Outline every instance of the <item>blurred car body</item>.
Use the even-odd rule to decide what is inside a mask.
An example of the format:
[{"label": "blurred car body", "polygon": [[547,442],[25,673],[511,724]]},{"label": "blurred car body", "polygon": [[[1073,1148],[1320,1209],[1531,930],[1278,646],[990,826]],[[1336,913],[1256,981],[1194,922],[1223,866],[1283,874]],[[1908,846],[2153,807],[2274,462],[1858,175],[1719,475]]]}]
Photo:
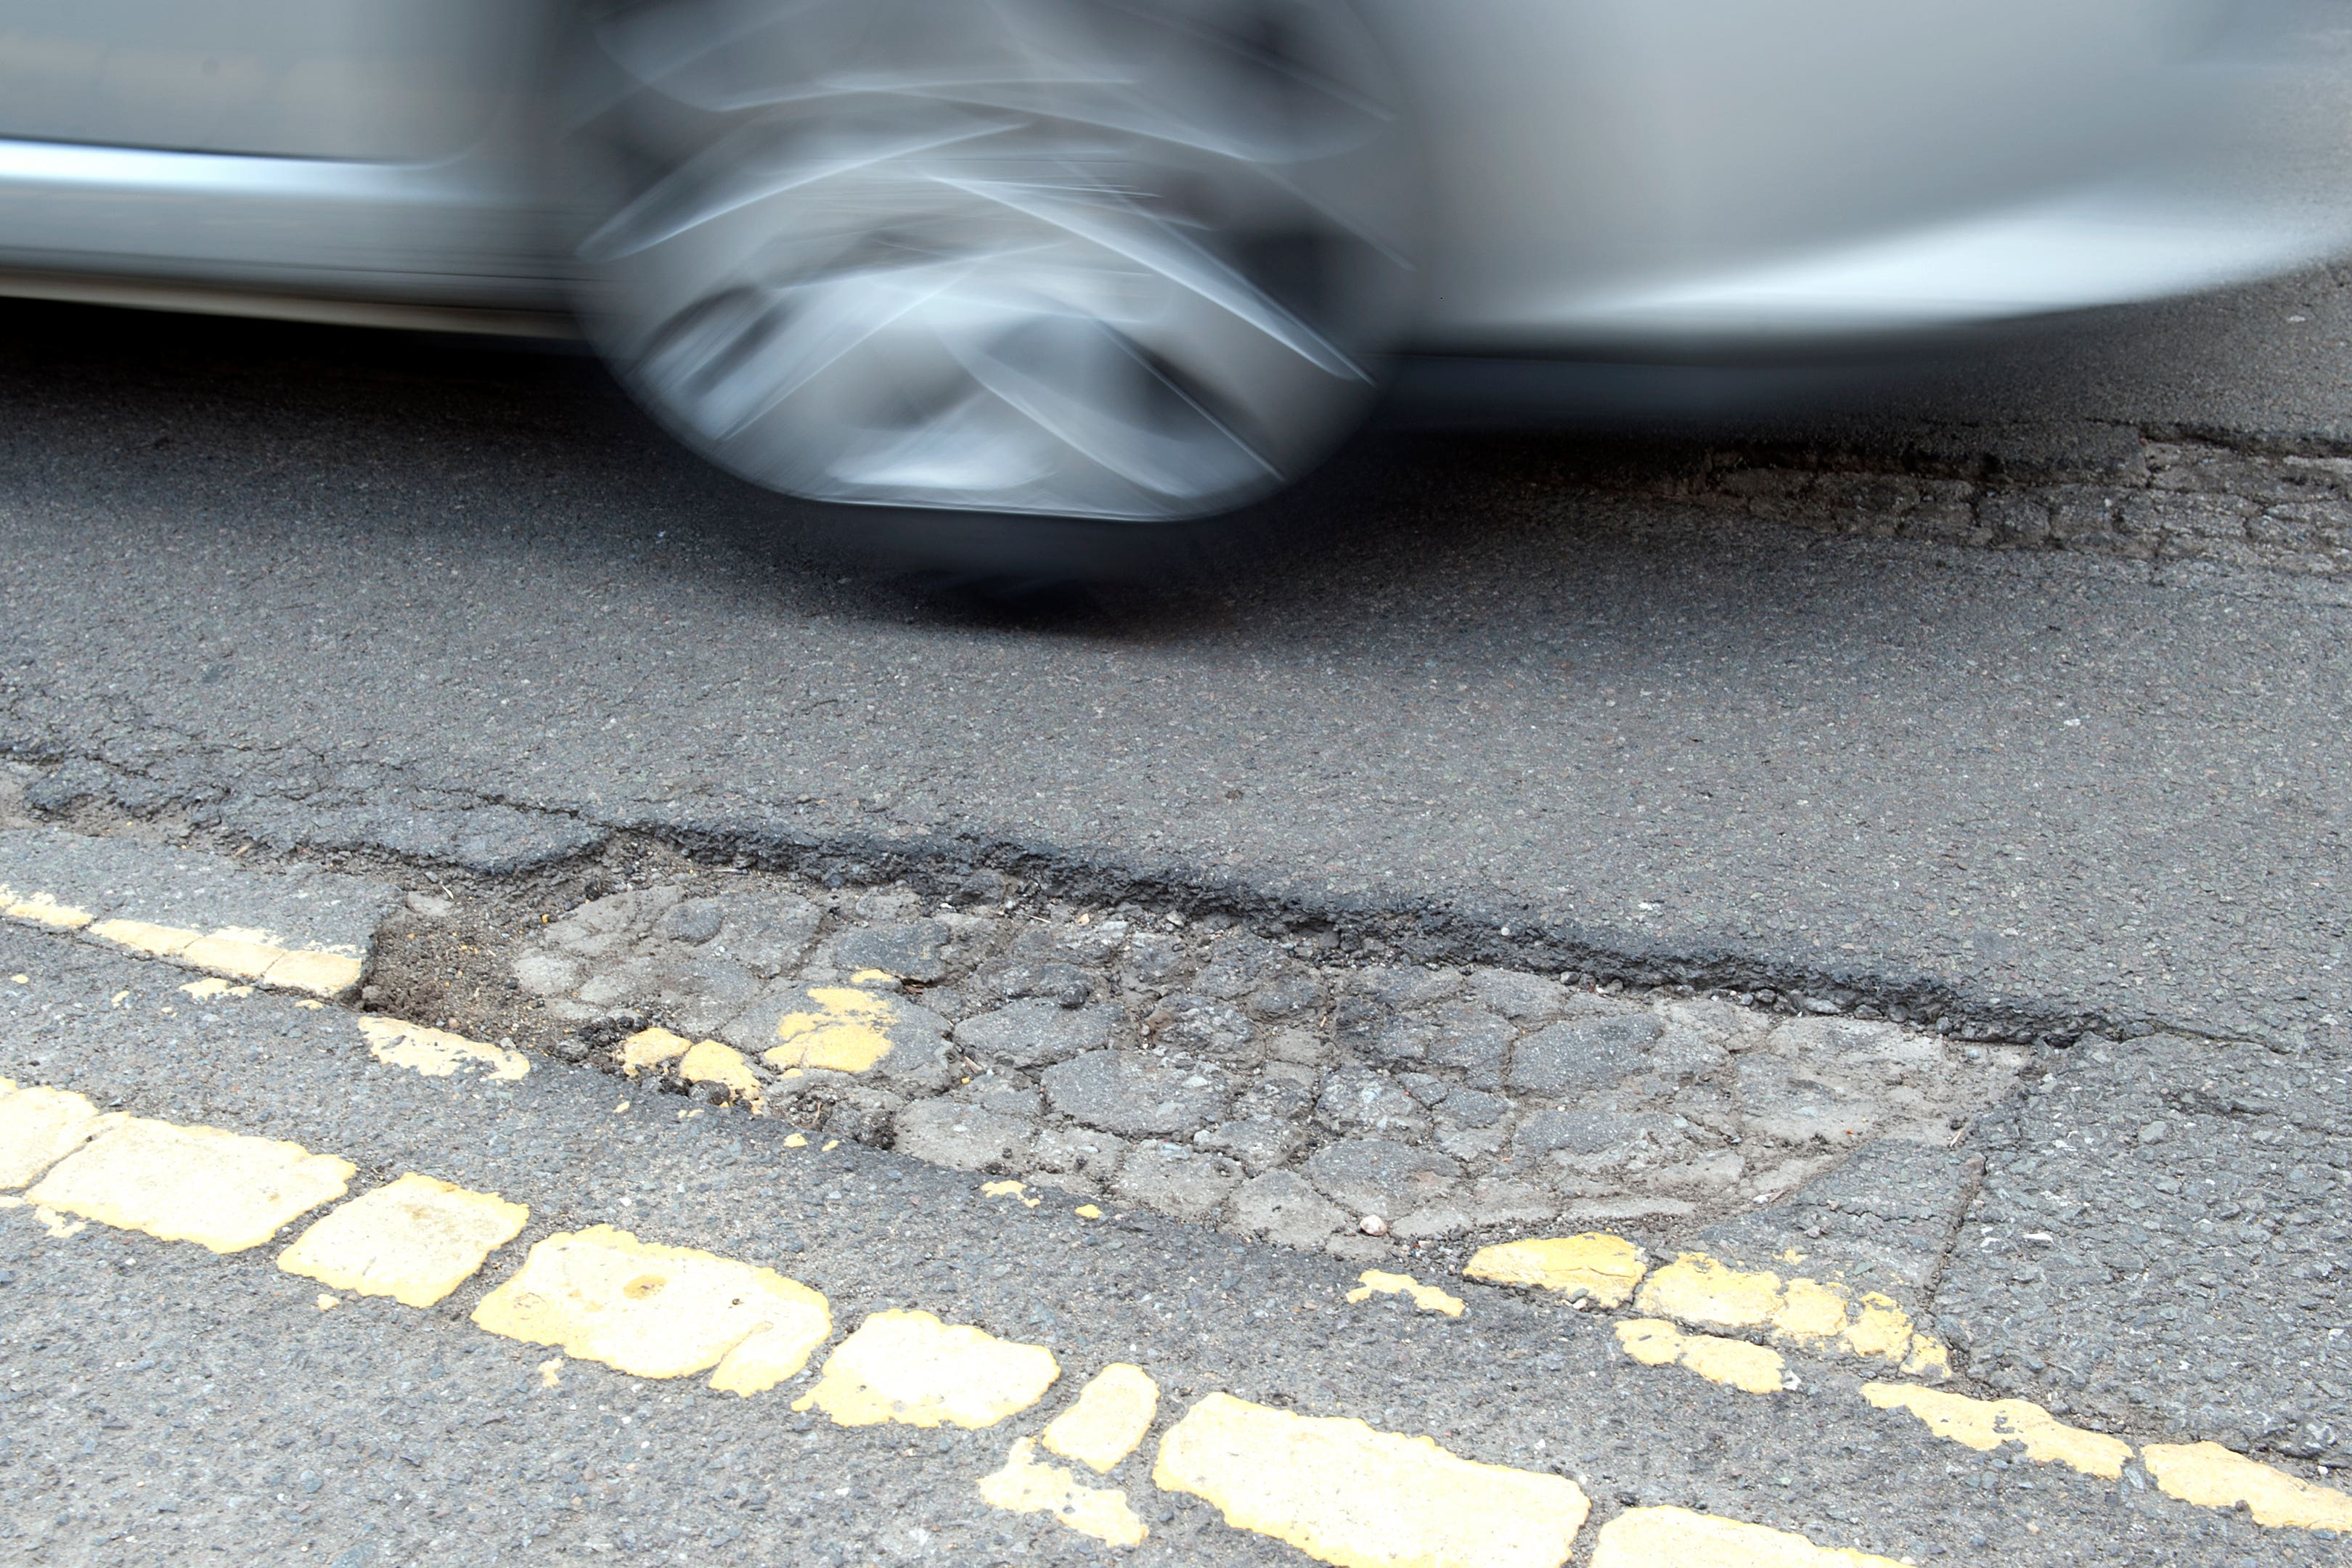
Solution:
[{"label": "blurred car body", "polygon": [[[2337,104],[2337,62],[2308,43],[2333,10],[2203,0],[1462,0],[1012,1],[991,8],[843,0],[684,0],[589,6],[492,0],[0,0],[0,291],[323,319],[562,331],[576,316],[657,415],[704,452],[758,480],[828,500],[1157,520],[1221,510],[1278,486],[1344,434],[1393,355],[1715,354],[1996,321],[2183,292],[2285,271],[2347,247],[2336,115],[2281,107]],[[1275,226],[1323,261],[1312,289],[1263,258]],[[1334,236],[1357,255],[1339,282]]]}]

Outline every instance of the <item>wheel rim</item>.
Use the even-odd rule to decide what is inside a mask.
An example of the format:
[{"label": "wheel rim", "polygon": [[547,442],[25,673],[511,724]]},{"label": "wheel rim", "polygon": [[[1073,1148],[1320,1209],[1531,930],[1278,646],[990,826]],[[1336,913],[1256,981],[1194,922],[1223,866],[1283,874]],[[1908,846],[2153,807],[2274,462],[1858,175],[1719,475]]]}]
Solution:
[{"label": "wheel rim", "polygon": [[640,395],[691,444],[748,479],[825,500],[1158,520],[1221,510],[1270,490],[1318,458],[1361,413],[1411,303],[1402,125],[1375,55],[1339,0],[1197,0],[1135,6],[1092,0],[667,0],[606,12],[588,26],[565,148],[581,195],[591,330]]}]

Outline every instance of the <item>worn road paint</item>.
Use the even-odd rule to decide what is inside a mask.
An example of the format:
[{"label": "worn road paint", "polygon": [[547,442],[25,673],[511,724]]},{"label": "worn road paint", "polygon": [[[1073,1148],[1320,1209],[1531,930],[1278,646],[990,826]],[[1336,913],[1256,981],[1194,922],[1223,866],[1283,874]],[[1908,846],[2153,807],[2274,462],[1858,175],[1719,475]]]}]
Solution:
[{"label": "worn road paint", "polygon": [[1753,1394],[1780,1393],[1785,1387],[1785,1362],[1777,1352],[1744,1342],[1703,1334],[1686,1334],[1661,1319],[1633,1319],[1616,1324],[1615,1332],[1621,1346],[1633,1360],[1652,1366],[1679,1364],[1708,1380]]},{"label": "worn road paint", "polygon": [[1098,1473],[1108,1473],[1139,1447],[1148,1433],[1156,1414],[1159,1393],[1157,1383],[1141,1368],[1131,1363],[1117,1363],[1105,1366],[1083,1389],[1076,1402],[1046,1426],[1041,1437],[1045,1447],[1059,1456],[1084,1463]]},{"label": "worn road paint", "polygon": [[1089,1203],[1077,1205],[1073,1209],[1074,1215],[1082,1219],[1094,1220],[1101,1218],[1103,1211],[1097,1205]]},{"label": "worn road paint", "polygon": [[1117,1489],[1089,1487],[1063,1467],[1036,1460],[1034,1440],[1025,1437],[1015,1440],[1003,1468],[977,1482],[982,1498],[992,1506],[1014,1512],[1051,1512],[1066,1527],[1113,1546],[1135,1546],[1146,1539],[1147,1529],[1133,1511],[1124,1493]]},{"label": "worn road paint", "polygon": [[2042,1407],[2022,1399],[1979,1400],[1943,1391],[1906,1384],[1869,1383],[1861,1390],[1870,1404],[1880,1409],[1906,1409],[1937,1435],[1985,1453],[2012,1440],[2021,1444],[2030,1459],[2063,1463],[2084,1474],[2116,1480],[2132,1453],[2131,1446],[2121,1439],[2060,1423]]},{"label": "worn road paint", "polygon": [[1376,1293],[1407,1295],[1420,1310],[1459,1318],[1465,1310],[1465,1301],[1436,1287],[1423,1285],[1409,1275],[1368,1268],[1359,1276],[1360,1285],[1348,1292],[1346,1299],[1350,1303],[1363,1302]]},{"label": "worn road paint", "polygon": [[341,998],[361,981],[364,964],[357,955],[329,951],[289,949],[270,940],[269,933],[241,928],[223,928],[208,932],[133,920],[113,919],[85,925],[82,933],[108,945],[210,971],[234,978],[329,998]]},{"label": "worn road paint", "polygon": [[641,1242],[633,1235],[607,1225],[547,1237],[532,1247],[521,1269],[485,1296],[471,1316],[476,1325],[503,1337],[561,1348],[568,1354],[637,1376],[662,1380],[712,1370],[708,1386],[749,1396],[797,1373],[831,1332],[830,1304],[816,1290],[769,1269],[693,1249]]},{"label": "worn road paint", "polygon": [[30,1200],[118,1228],[139,1231],[160,1239],[194,1241],[219,1254],[264,1245],[284,1226],[311,1209],[343,1195],[356,1166],[338,1157],[312,1153],[298,1144],[124,1116],[56,1165],[26,1194]]},{"label": "worn road paint", "polygon": [[19,895],[4,884],[0,884],[0,916],[51,930],[68,931],[79,931],[89,925],[94,918],[90,912],[79,907],[60,902],[50,893],[37,891]]},{"label": "worn road paint", "polygon": [[677,1068],[679,1076],[689,1083],[711,1083],[726,1089],[734,1099],[756,1110],[764,1107],[760,1083],[748,1060],[733,1047],[711,1039],[695,1043],[685,1054]]},{"label": "worn road paint", "polygon": [[710,1082],[727,1089],[731,1096],[756,1110],[764,1109],[761,1086],[747,1059],[734,1048],[716,1040],[691,1041],[665,1028],[650,1027],[633,1034],[623,1042],[622,1067],[625,1075],[635,1077],[646,1068],[657,1068],[675,1060],[677,1075],[689,1083]]},{"label": "worn road paint", "polygon": [[9,1084],[0,1094],[0,1189],[16,1189],[29,1184],[44,1171],[81,1146],[100,1129],[101,1114],[80,1094],[37,1086],[19,1089]]},{"label": "worn road paint", "polygon": [[1152,1477],[1160,1489],[1199,1496],[1221,1510],[1229,1525],[1281,1540],[1321,1562],[1347,1568],[1556,1568],[1567,1559],[1591,1507],[1585,1494],[1568,1479],[1468,1461],[1439,1447],[1432,1438],[1380,1432],[1355,1419],[1302,1416],[1213,1392],[1198,1402],[1161,1439]]},{"label": "worn road paint", "polygon": [[80,1219],[70,1219],[58,1210],[46,1206],[37,1206],[35,1212],[36,1219],[42,1224],[48,1237],[52,1239],[65,1239],[85,1231],[89,1223]]},{"label": "worn road paint", "polygon": [[640,1030],[627,1037],[622,1043],[621,1068],[625,1076],[635,1078],[646,1068],[657,1067],[682,1057],[691,1048],[692,1042],[672,1031],[656,1026]]},{"label": "worn road paint", "polygon": [[1025,1184],[1020,1181],[1008,1179],[983,1184],[980,1190],[983,1195],[1017,1198],[1027,1206],[1033,1208],[1039,1206],[1043,1199],[1025,1195]]},{"label": "worn road paint", "polygon": [[2139,1456],[2142,1463],[2165,1494],[2199,1506],[2225,1509],[2243,1503],[2253,1521],[2265,1527],[2352,1531],[2352,1496],[2309,1482],[2209,1441],[2192,1444],[2144,1446]]},{"label": "worn road paint", "polygon": [[343,1204],[313,1224],[277,1258],[280,1269],[340,1289],[391,1298],[409,1307],[425,1308],[442,1300],[479,1268],[488,1254],[518,1236],[529,1217],[528,1206],[413,1173]]},{"label": "worn road paint", "polygon": [[809,987],[803,993],[814,1010],[788,1012],[775,1026],[774,1037],[780,1043],[765,1051],[762,1058],[776,1068],[820,1068],[850,1073],[865,1072],[880,1061],[893,1047],[887,1031],[899,1016],[898,1005],[888,995],[854,987]]},{"label": "worn road paint", "polygon": [[179,987],[180,992],[198,1001],[206,1001],[224,995],[244,998],[253,995],[253,987],[249,984],[233,984],[228,981],[218,976],[207,976]]},{"label": "worn road paint", "polygon": [[1635,1301],[1638,1311],[1704,1329],[1767,1329],[1777,1338],[1811,1350],[1832,1350],[1893,1363],[1910,1376],[1948,1376],[1948,1351],[1940,1341],[1916,1327],[1908,1314],[1889,1297],[1872,1291],[1856,1298],[1842,1284],[1798,1277],[1785,1281],[1773,1270],[1736,1268],[1702,1253],[1684,1252],[1675,1261],[1650,1273]]},{"label": "worn road paint", "polygon": [[946,1324],[927,1310],[887,1310],[871,1314],[828,1358],[817,1385],[793,1404],[793,1410],[821,1409],[839,1426],[858,1426],[894,1422],[924,1428],[950,1425],[973,1429],[989,1427],[1037,1403],[1059,1374],[1053,1352],[1044,1346],[998,1339],[975,1327]]},{"label": "worn road paint", "polygon": [[449,1077],[460,1071],[482,1073],[496,1081],[515,1081],[526,1077],[531,1068],[529,1059],[521,1052],[488,1044],[447,1032],[383,1016],[360,1016],[354,1022],[370,1042],[371,1054],[378,1060],[429,1077]]},{"label": "worn road paint", "polygon": [[1776,1272],[1732,1268],[1704,1254],[1682,1253],[1675,1261],[1656,1270],[1643,1286],[1636,1305],[1643,1312],[1702,1327],[1727,1329],[1763,1328],[1770,1325],[1784,1303],[1781,1279]]},{"label": "worn road paint", "polygon": [[1610,1309],[1622,1304],[1639,1285],[1646,1270],[1646,1253],[1629,1239],[1602,1233],[1589,1233],[1568,1237],[1527,1239],[1481,1247],[1464,1268],[1465,1277],[1494,1284],[1531,1286],[1571,1294],[1580,1292],[1597,1305]]},{"label": "worn road paint", "polygon": [[1633,1508],[1608,1522],[1599,1531],[1591,1568],[1899,1568],[1895,1560],[1857,1551],[1820,1547],[1802,1535],[1674,1507]]}]

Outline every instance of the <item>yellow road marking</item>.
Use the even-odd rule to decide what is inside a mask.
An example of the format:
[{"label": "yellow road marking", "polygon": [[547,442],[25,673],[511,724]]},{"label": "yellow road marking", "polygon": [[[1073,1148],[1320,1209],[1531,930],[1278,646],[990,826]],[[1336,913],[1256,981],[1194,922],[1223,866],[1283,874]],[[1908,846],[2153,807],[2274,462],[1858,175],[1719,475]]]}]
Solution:
[{"label": "yellow road marking", "polygon": [[796,1149],[806,1147],[809,1141],[804,1135],[799,1132],[793,1132],[782,1141],[784,1148]]},{"label": "yellow road marking", "polygon": [[38,891],[19,897],[5,885],[0,885],[0,916],[50,929],[71,931],[79,930],[90,924],[93,919],[89,911],[58,901],[52,894]]},{"label": "yellow road marking", "polygon": [[538,1365],[541,1387],[551,1389],[562,1386],[562,1370],[563,1363],[561,1358],[552,1358]]},{"label": "yellow road marking", "polygon": [[101,1130],[96,1137],[53,1167],[26,1194],[35,1202],[119,1228],[136,1230],[161,1239],[194,1241],[221,1254],[260,1246],[299,1215],[344,1194],[356,1167],[340,1157],[311,1153],[298,1144],[126,1116]]},{"label": "yellow road marking", "polygon": [[888,995],[853,987],[810,987],[803,993],[814,1010],[788,1012],[775,1026],[774,1037],[781,1043],[764,1052],[764,1060],[777,1068],[821,1068],[849,1073],[865,1072],[881,1060],[893,1047],[887,1030],[899,1017],[898,1006]]},{"label": "yellow road marking", "polygon": [[108,944],[145,955],[182,963],[236,978],[327,997],[341,996],[361,979],[363,966],[359,956],[326,950],[289,949],[271,940],[269,933],[243,928],[221,928],[209,932],[134,920],[112,919],[82,926],[84,934]]},{"label": "yellow road marking", "polygon": [[2178,1445],[2146,1445],[2141,1451],[2141,1461],[2165,1494],[2202,1507],[2227,1509],[2244,1502],[2251,1518],[2264,1527],[2352,1530],[2352,1496],[2305,1480],[2210,1442]]},{"label": "yellow road marking", "polygon": [[378,1060],[429,1077],[447,1077],[463,1070],[482,1073],[496,1081],[516,1081],[529,1075],[530,1061],[519,1051],[483,1043],[456,1034],[383,1016],[365,1016],[354,1019],[361,1032],[370,1042],[371,1054]]},{"label": "yellow road marking", "polygon": [[715,1040],[698,1041],[679,1062],[678,1074],[689,1083],[713,1082],[725,1089],[737,1100],[755,1110],[763,1109],[763,1100],[759,1081],[747,1059],[732,1047]]},{"label": "yellow road marking", "polygon": [[1895,1560],[1847,1549],[1823,1548],[1799,1534],[1674,1507],[1634,1508],[1609,1521],[1598,1533],[1591,1568],[1899,1568]]},{"label": "yellow road marking", "polygon": [[1634,1302],[1639,1311],[1701,1328],[1767,1328],[1777,1338],[1811,1349],[1832,1349],[1891,1363],[1913,1376],[1948,1374],[1948,1352],[1938,1339],[1916,1328],[1898,1304],[1882,1293],[1865,1292],[1856,1299],[1841,1284],[1801,1278],[1785,1281],[1774,1270],[1738,1268],[1702,1253],[1685,1252],[1673,1263],[1651,1272]]},{"label": "yellow road marking", "polygon": [[1075,1215],[1083,1219],[1091,1220],[1100,1219],[1103,1211],[1096,1205],[1090,1203],[1077,1205],[1072,1210]]},{"label": "yellow road marking", "polygon": [[183,961],[205,969],[247,980],[258,980],[289,951],[268,940],[268,933],[239,928],[229,928],[197,936],[180,950],[178,955]]},{"label": "yellow road marking", "polygon": [[1043,1199],[1025,1195],[1025,1184],[1017,1180],[1002,1180],[983,1184],[980,1190],[983,1195],[1014,1197],[1032,1209],[1039,1206]]},{"label": "yellow road marking", "polygon": [[1581,1292],[1598,1306],[1614,1309],[1630,1297],[1646,1271],[1646,1254],[1633,1242],[1611,1234],[1591,1233],[1568,1237],[1524,1239],[1479,1248],[1465,1268],[1465,1277],[1496,1284],[1530,1286],[1569,1293]]},{"label": "yellow road marking", "polygon": [[1213,1392],[1196,1404],[1161,1439],[1152,1477],[1160,1489],[1197,1495],[1221,1510],[1228,1524],[1286,1542],[1319,1561],[1347,1568],[1557,1568],[1568,1556],[1591,1505],[1580,1488],[1567,1479],[1465,1460],[1430,1439],[1381,1432],[1356,1419],[1301,1416]]},{"label": "yellow road marking", "polygon": [[10,1085],[0,1096],[0,1190],[26,1186],[45,1170],[82,1145],[100,1129],[101,1116],[87,1099],[79,1094],[39,1086],[18,1089]]},{"label": "yellow road marking", "polygon": [[709,1387],[749,1396],[797,1373],[831,1332],[830,1305],[819,1292],[773,1271],[698,1250],[641,1242],[627,1231],[601,1226],[544,1238],[532,1247],[521,1269],[488,1294],[471,1314],[473,1322],[490,1332],[530,1343],[558,1346],[575,1358],[601,1363],[632,1375],[663,1380],[713,1370]]},{"label": "yellow road marking", "polygon": [[317,1309],[323,1312],[331,1310],[343,1304],[341,1297],[326,1293],[320,1293],[316,1298]]},{"label": "yellow road marking", "polygon": [[1777,1352],[1744,1342],[1703,1334],[1685,1334],[1663,1319],[1633,1319],[1617,1323],[1615,1332],[1621,1345],[1631,1358],[1646,1365],[1679,1364],[1708,1380],[1757,1394],[1783,1391],[1785,1363]]},{"label": "yellow road marking", "polygon": [[278,1258],[278,1266],[288,1272],[364,1295],[385,1296],[420,1309],[438,1303],[478,1270],[490,1252],[512,1240],[528,1220],[528,1206],[413,1173],[338,1206],[314,1224]]},{"label": "yellow road marking", "polygon": [[635,1077],[646,1068],[657,1068],[675,1059],[677,1075],[689,1083],[715,1082],[756,1110],[765,1109],[760,1084],[748,1060],[736,1049],[716,1040],[691,1041],[665,1028],[651,1027],[635,1033],[623,1041],[622,1068],[626,1076]]},{"label": "yellow road marking", "polygon": [[818,1385],[793,1404],[795,1411],[818,1408],[842,1426],[861,1426],[893,1421],[926,1429],[948,1424],[973,1429],[988,1427],[1035,1404],[1058,1375],[1058,1363],[1047,1347],[998,1339],[975,1327],[946,1324],[927,1310],[888,1310],[871,1314],[827,1359]]},{"label": "yellow road marking", "polygon": [[134,920],[110,919],[88,927],[89,934],[109,944],[150,956],[174,958],[202,933],[184,928],[163,926]]},{"label": "yellow road marking", "polygon": [[1863,1386],[1864,1396],[1877,1409],[1906,1408],[1937,1435],[1979,1451],[1991,1451],[2005,1442],[2019,1441],[2028,1457],[2040,1462],[2061,1462],[2084,1474],[2116,1480],[2132,1452],[2130,1445],[2116,1437],[2062,1424],[2041,1406],[2021,1399],[1982,1400],[1915,1385],[1870,1382]]},{"label": "yellow road marking", "polygon": [[1003,1468],[980,1480],[977,1487],[983,1500],[993,1507],[1017,1512],[1051,1512],[1066,1527],[1114,1546],[1137,1546],[1147,1537],[1146,1527],[1133,1512],[1124,1493],[1117,1489],[1088,1487],[1065,1468],[1035,1459],[1035,1441],[1024,1436],[1013,1443]]},{"label": "yellow road marking", "polygon": [[1463,1314],[1465,1306],[1462,1300],[1436,1287],[1423,1285],[1409,1275],[1368,1268],[1360,1274],[1359,1286],[1348,1292],[1346,1299],[1350,1304],[1364,1301],[1375,1293],[1408,1295],[1419,1309],[1457,1318]]},{"label": "yellow road marking", "polygon": [[621,1066],[625,1076],[635,1077],[646,1068],[656,1067],[683,1056],[691,1048],[691,1042],[668,1029],[649,1027],[632,1034],[623,1041]]},{"label": "yellow road marking", "polygon": [[208,976],[178,987],[181,992],[199,1001],[209,1000],[225,994],[238,997],[249,997],[254,992],[250,984],[234,984],[219,976]]},{"label": "yellow road marking", "polygon": [[37,1206],[36,1218],[43,1225],[48,1237],[53,1239],[68,1238],[87,1229],[87,1222],[79,1219],[68,1219],[58,1210],[46,1206]]},{"label": "yellow road marking", "polygon": [[1155,1416],[1159,1394],[1157,1383],[1141,1368],[1131,1363],[1117,1363],[1108,1365],[1087,1383],[1076,1402],[1046,1426],[1041,1437],[1045,1447],[1055,1454],[1085,1464],[1098,1473],[1108,1473],[1141,1444]]}]

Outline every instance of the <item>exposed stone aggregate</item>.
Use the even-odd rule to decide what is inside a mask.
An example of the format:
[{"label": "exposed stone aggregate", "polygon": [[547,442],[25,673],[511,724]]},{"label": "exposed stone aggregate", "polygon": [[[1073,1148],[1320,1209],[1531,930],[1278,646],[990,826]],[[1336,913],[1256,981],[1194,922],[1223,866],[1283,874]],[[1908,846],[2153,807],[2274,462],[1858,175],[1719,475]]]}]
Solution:
[{"label": "exposed stone aggregate", "polygon": [[[1322,933],[1264,933],[1129,909],[1030,910],[982,894],[928,906],[904,888],[864,892],[749,877],[712,897],[662,884],[606,894],[547,924],[512,955],[514,979],[605,1061],[630,1032],[651,1026],[727,1042],[751,1063],[766,1112],[943,1164],[1197,1220],[1282,1243],[1360,1258],[1505,1227],[1639,1226],[1680,1233],[1776,1204],[1867,1145],[1947,1152],[1973,1116],[2002,1100],[2030,1058],[2024,1048],[1957,1039],[1881,1017],[1771,1011],[1756,998],[1605,989],[1533,973],[1382,962],[1379,952],[1339,952]],[[836,1024],[888,1038],[871,1066],[843,1072],[774,1048],[781,1036]],[[719,1084],[672,1084],[709,1100],[728,1098]]]}]

